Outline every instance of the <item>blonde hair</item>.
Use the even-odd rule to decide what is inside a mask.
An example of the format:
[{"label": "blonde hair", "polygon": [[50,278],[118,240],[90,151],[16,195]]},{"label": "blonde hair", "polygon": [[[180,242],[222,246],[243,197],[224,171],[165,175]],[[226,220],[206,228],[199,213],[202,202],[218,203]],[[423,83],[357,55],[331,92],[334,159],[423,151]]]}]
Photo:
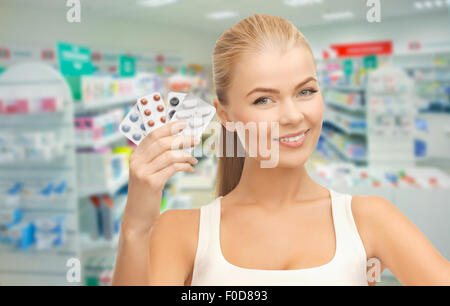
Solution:
[{"label": "blonde hair", "polygon": [[[278,50],[284,53],[294,47],[299,46],[304,46],[310,53],[314,62],[313,53],[306,39],[300,31],[290,22],[280,17],[261,14],[255,14],[241,21],[228,29],[220,36],[216,42],[213,54],[213,79],[218,100],[222,105],[226,105],[228,102],[226,93],[230,86],[233,73],[233,69],[239,59],[245,55],[259,52],[267,49]],[[226,152],[225,141],[226,137],[234,137],[235,157],[219,157],[218,162],[218,168],[216,180],[216,196],[224,196],[236,187],[240,180],[245,160],[245,157],[237,157],[237,146],[240,145],[236,132],[230,132],[222,125],[221,145],[222,153]]]}]

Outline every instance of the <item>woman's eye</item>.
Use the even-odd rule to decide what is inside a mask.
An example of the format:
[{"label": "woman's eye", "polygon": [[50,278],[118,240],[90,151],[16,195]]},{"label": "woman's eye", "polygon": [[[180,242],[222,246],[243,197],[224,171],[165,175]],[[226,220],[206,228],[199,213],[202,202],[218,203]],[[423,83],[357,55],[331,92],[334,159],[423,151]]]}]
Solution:
[{"label": "woman's eye", "polygon": [[314,89],[303,89],[305,90],[301,90],[299,93],[300,96],[307,96],[312,94],[318,91]]},{"label": "woman's eye", "polygon": [[267,104],[270,100],[270,98],[266,97],[262,97],[260,98],[259,98],[256,100],[255,101],[253,104]]}]

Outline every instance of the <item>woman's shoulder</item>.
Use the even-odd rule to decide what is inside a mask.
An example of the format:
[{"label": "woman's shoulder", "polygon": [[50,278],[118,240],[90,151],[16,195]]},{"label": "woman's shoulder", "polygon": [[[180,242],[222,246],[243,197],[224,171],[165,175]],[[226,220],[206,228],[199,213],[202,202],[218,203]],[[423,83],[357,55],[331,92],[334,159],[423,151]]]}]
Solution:
[{"label": "woman's shoulder", "polygon": [[162,233],[163,231],[166,238],[177,240],[177,242],[182,241],[188,241],[194,238],[198,233],[198,228],[200,216],[200,208],[195,208],[191,209],[169,209],[164,211],[159,217],[155,225]]},{"label": "woman's shoulder", "polygon": [[169,209],[161,213],[151,230],[149,245],[150,249],[151,258],[160,258],[161,262],[171,262],[179,271],[183,271],[186,277],[191,271],[195,256],[198,237],[200,208],[195,209]]},{"label": "woman's shoulder", "polygon": [[372,218],[377,217],[381,217],[385,212],[394,208],[394,204],[384,197],[376,195],[352,195],[351,206],[353,214],[364,219]]},{"label": "woman's shoulder", "polygon": [[376,240],[377,230],[385,222],[390,222],[389,218],[386,218],[395,207],[389,200],[381,196],[375,195],[352,195],[351,204],[351,209],[355,224],[366,249],[366,252],[369,258],[375,251],[373,243]]}]

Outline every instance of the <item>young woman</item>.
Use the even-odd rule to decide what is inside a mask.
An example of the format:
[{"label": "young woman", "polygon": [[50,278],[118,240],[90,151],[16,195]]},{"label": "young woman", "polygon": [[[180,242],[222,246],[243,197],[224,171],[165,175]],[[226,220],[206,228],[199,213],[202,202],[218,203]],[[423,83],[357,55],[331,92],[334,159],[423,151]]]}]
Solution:
[{"label": "young woman", "polygon": [[[190,137],[174,136],[178,130],[173,122],[156,130],[143,140],[130,159],[130,175],[128,200],[123,219],[113,285],[375,285],[378,274],[387,268],[405,285],[450,285],[450,264],[412,223],[390,201],[378,196],[353,196],[325,188],[311,179],[304,166],[316,146],[321,130],[324,106],[316,74],[313,55],[306,39],[291,23],[279,17],[264,15],[254,15],[226,30],[216,43],[213,58],[214,81],[217,97],[214,104],[222,124],[223,135],[237,133],[232,127],[223,127],[228,122],[277,122],[279,127],[277,167],[267,168],[261,167],[262,155],[239,157],[220,157],[217,181],[217,199],[199,209],[169,210],[160,215],[160,204],[164,183],[177,171],[192,171],[197,160],[189,154],[170,149],[173,141],[182,139],[184,144],[194,145]],[[370,258],[376,259],[371,265],[366,264]]]}]

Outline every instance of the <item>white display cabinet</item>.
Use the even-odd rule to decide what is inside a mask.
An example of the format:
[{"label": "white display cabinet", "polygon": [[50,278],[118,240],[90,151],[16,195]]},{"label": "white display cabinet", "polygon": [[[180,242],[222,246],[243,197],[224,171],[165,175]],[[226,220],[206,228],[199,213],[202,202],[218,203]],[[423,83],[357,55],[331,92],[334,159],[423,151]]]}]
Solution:
[{"label": "white display cabinet", "polygon": [[414,81],[401,69],[393,67],[388,64],[369,73],[366,95],[367,111],[367,152],[368,162],[370,166],[384,166],[388,165],[402,167],[413,166],[415,162],[414,138],[415,122],[418,106],[423,102],[417,95],[414,89]]},{"label": "white display cabinet", "polygon": [[[67,261],[72,258],[80,258],[76,181],[75,149],[73,123],[73,106],[71,92],[65,80],[59,72],[46,65],[38,63],[28,63],[10,67],[0,77],[0,99],[2,106],[0,121],[1,146],[0,181],[2,186],[0,204],[2,215],[2,222],[0,250],[0,284],[7,285],[69,285],[76,284],[67,281]],[[20,211],[22,220],[11,218],[11,211]]]}]

